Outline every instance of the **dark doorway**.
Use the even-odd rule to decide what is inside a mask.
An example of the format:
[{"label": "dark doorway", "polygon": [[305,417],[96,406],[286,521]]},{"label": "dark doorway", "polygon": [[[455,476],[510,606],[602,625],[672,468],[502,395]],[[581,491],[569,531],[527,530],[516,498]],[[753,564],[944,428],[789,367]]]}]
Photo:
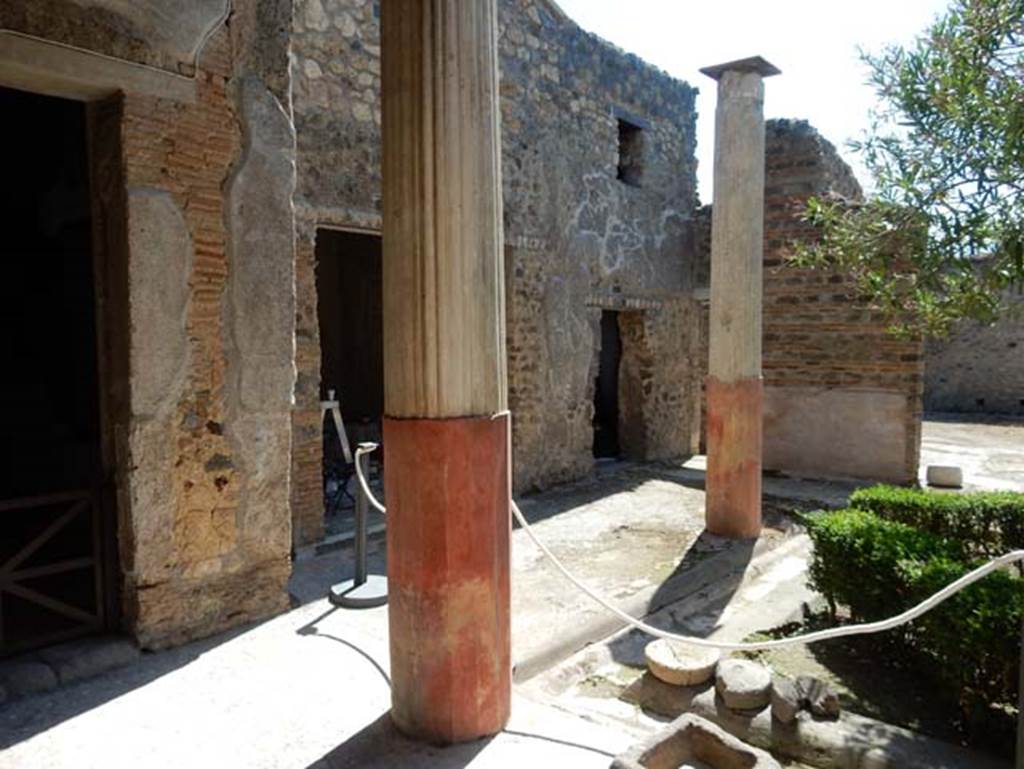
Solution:
[{"label": "dark doorway", "polygon": [[[380,442],[384,400],[383,369],[382,241],[380,235],[320,229],[316,239],[316,277],[321,355],[321,399],[327,399],[331,390],[335,391],[349,441],[353,448],[362,441]],[[351,466],[346,464],[339,447],[335,430],[328,426],[324,433],[325,508],[328,514],[327,527],[329,535],[346,530],[351,516],[335,519],[340,508],[350,508],[354,500],[354,483]],[[378,452],[370,459],[374,464],[380,460]]]},{"label": "dark doorway", "polygon": [[325,399],[329,390],[334,389],[340,402],[343,417],[353,443],[363,440],[379,440],[384,395],[383,386],[382,243],[379,235],[327,230],[318,230],[316,242],[318,313],[321,347],[321,396]]},{"label": "dark doorway", "polygon": [[0,88],[0,156],[9,193],[0,212],[0,253],[5,274],[0,282],[0,340],[5,357],[4,375],[0,381],[0,649],[3,655],[97,630],[104,625],[104,571],[101,496],[103,473],[93,239],[85,104]]},{"label": "dark doorway", "polygon": [[622,354],[622,349],[618,317],[618,312],[605,310],[601,316],[601,341],[598,374],[595,382],[593,430],[594,430],[593,451],[594,458],[618,458],[620,454],[618,430],[619,410],[619,373]]}]

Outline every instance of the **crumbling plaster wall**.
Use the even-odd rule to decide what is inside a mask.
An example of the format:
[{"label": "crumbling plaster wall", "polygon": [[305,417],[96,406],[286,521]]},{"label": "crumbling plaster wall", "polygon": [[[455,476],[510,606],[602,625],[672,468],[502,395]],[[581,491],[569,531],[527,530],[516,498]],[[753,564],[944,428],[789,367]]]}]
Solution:
[{"label": "crumbling plaster wall", "polygon": [[[699,401],[699,368],[695,344],[698,312],[692,297],[695,188],[694,89],[583,31],[549,4],[527,0],[502,3],[501,66],[508,314],[509,396],[513,417],[513,457],[516,491],[538,488],[587,475],[592,466],[593,392],[598,363],[601,309],[619,309],[624,350],[620,386],[620,430],[626,457],[651,460],[690,454],[696,449],[696,405]],[[620,117],[642,128],[643,172],[638,188],[617,179]]]},{"label": "crumbling plaster wall", "polygon": [[[270,22],[290,17],[291,1],[237,2],[230,19],[222,20],[223,1],[205,0],[183,7],[161,5],[169,20],[121,0],[13,1],[3,7],[3,23],[19,25],[18,30],[169,70],[190,72],[196,52],[200,60],[185,101],[134,91],[131,65],[113,63],[111,73],[125,72],[118,144],[124,197],[123,226],[127,255],[123,279],[126,299],[123,318],[108,318],[108,332],[127,335],[127,342],[104,344],[103,349],[124,351],[125,361],[105,361],[106,372],[126,371],[127,383],[107,381],[105,387],[128,392],[123,414],[114,415],[122,599],[125,624],[145,647],[177,643],[272,614],[287,607],[286,583],[290,573],[290,414],[294,376],[294,136],[287,65],[291,25]],[[196,47],[183,40],[174,9],[196,22]]]},{"label": "crumbling plaster wall", "polygon": [[224,18],[229,5],[228,0],[189,0],[185,2],[169,2],[165,0],[6,0],[0,7],[0,29],[13,30],[110,56],[114,58],[141,63],[171,72],[190,75],[195,73],[195,58],[202,44]]},{"label": "crumbling plaster wall", "polygon": [[813,241],[818,234],[803,218],[806,202],[812,196],[836,195],[849,199],[861,198],[860,186],[833,146],[804,121],[771,120],[766,127],[763,360],[765,390],[764,419],[764,469],[814,477],[851,477],[900,482],[916,480],[919,457],[923,372],[922,343],[918,340],[900,340],[889,334],[881,315],[856,295],[851,277],[837,272],[797,268],[787,263],[794,241]]},{"label": "crumbling plaster wall", "polygon": [[[699,367],[695,330],[700,310],[691,297],[692,213],[695,199],[694,90],[583,31],[545,0],[501,0],[499,6],[507,313],[510,404],[513,414],[513,464],[516,490],[537,488],[584,475],[592,469],[592,406],[601,307],[618,308],[627,300],[650,299],[641,311],[648,361],[632,381],[644,419],[643,438],[630,444],[629,456],[649,459],[688,454],[694,449],[698,425],[692,404],[698,403]],[[296,407],[293,416],[293,503],[296,543],[314,541],[322,531],[320,384],[314,253],[316,226],[380,231],[380,82],[379,5],[371,0],[296,0],[293,77],[298,144],[297,239],[298,314]],[[644,173],[640,188],[617,181],[618,110],[644,126]]]}]

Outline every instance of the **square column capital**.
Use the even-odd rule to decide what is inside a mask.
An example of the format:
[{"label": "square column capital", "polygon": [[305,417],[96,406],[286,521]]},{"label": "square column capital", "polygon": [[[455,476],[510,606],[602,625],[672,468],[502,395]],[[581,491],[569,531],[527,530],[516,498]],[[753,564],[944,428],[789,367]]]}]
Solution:
[{"label": "square column capital", "polygon": [[723,74],[730,71],[760,74],[763,78],[781,74],[779,69],[760,56],[746,58],[703,68],[699,71],[716,81],[720,80]]}]

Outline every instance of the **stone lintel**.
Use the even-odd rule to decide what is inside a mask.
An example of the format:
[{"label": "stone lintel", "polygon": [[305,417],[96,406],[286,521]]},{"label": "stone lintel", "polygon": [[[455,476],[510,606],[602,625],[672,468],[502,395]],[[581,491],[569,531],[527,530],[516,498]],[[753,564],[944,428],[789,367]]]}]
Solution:
[{"label": "stone lintel", "polygon": [[196,98],[196,80],[175,73],[66,46],[55,42],[37,39],[8,30],[0,30],[0,85],[62,98],[86,101],[104,98],[119,91],[154,96],[194,105]]},{"label": "stone lintel", "polygon": [[760,56],[754,56],[707,67],[700,69],[701,73],[718,82],[724,73],[729,71],[746,72],[754,72],[760,74],[763,78],[781,74],[779,69]]}]

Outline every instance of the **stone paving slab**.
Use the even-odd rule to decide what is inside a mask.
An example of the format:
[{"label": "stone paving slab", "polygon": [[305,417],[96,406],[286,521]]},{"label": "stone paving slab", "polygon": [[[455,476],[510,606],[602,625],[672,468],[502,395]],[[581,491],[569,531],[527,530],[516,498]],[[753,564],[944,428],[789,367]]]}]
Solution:
[{"label": "stone paving slab", "polygon": [[[701,458],[682,466],[624,464],[593,479],[522,499],[519,505],[538,536],[578,578],[629,613],[640,618],[694,594],[702,600],[735,587],[754,558],[777,547],[797,533],[797,526],[778,512],[790,505],[766,503],[766,527],[760,540],[730,541],[704,533],[703,467]],[[525,680],[624,627],[624,623],[570,584],[518,528],[513,535],[513,654],[518,682]],[[847,483],[801,481],[769,478],[764,482],[767,495],[834,507],[843,504],[854,486]]]},{"label": "stone paving slab", "polygon": [[1,702],[6,698],[13,699],[53,690],[58,687],[101,674],[136,662],[140,656],[139,648],[128,638],[114,636],[99,636],[64,643],[14,657],[0,662],[0,689],[6,696]]},{"label": "stone paving slab", "polygon": [[335,609],[321,599],[257,626],[214,639],[163,652],[145,655],[135,665],[0,707],[0,769],[166,769],[197,768],[293,769],[350,767],[471,767],[480,768],[525,765],[591,768],[608,766],[613,755],[628,747],[631,738],[624,733],[596,727],[557,708],[515,696],[513,721],[506,732],[491,740],[449,749],[433,748],[399,737],[390,726],[386,608],[358,611]]}]

